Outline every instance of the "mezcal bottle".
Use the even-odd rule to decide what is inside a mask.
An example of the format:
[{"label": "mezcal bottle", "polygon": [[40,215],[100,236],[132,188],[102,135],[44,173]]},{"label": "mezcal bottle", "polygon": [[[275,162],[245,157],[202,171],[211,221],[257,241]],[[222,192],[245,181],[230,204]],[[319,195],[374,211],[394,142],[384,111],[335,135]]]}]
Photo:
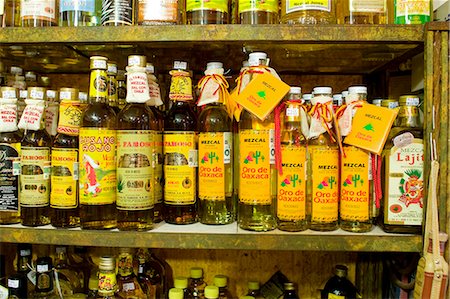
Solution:
[{"label": "mezcal bottle", "polygon": [[79,198],[80,206],[80,219],[82,228],[87,229],[108,229],[115,228],[117,224],[116,217],[116,135],[115,127],[116,125],[116,115],[112,108],[108,106],[107,99],[107,57],[94,56],[90,58],[90,66],[91,70],[90,79],[89,103],[82,115],[79,144],[80,178],[79,182],[80,186]]}]

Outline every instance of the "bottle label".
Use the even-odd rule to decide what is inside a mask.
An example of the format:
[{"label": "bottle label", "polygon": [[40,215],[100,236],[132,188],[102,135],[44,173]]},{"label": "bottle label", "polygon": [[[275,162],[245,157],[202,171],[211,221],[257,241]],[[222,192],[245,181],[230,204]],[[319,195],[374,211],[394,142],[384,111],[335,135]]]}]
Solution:
[{"label": "bottle label", "polygon": [[148,21],[152,21],[159,22],[157,21],[165,22],[169,22],[176,23],[178,18],[177,16],[178,12],[178,0],[155,0],[157,1],[149,0],[139,0],[139,5],[138,14],[139,22]]},{"label": "bottle label", "polygon": [[12,143],[8,144],[4,143],[0,143],[0,211],[18,211],[19,185],[19,174],[20,170],[18,169],[20,157],[20,151],[21,143]]},{"label": "bottle label", "polygon": [[370,161],[370,154],[354,146],[344,146],[344,150],[346,157],[342,156],[341,160],[342,164],[341,169],[341,192],[340,215],[341,219],[347,221],[369,221],[370,217],[370,182],[369,177]]},{"label": "bottle label", "polygon": [[193,99],[192,92],[192,81],[190,77],[188,72],[175,70],[170,72],[171,76],[172,75],[169,95],[169,99],[173,100],[184,101],[188,101]]},{"label": "bottle label", "polygon": [[56,21],[55,17],[56,13],[55,8],[55,0],[30,0],[28,1],[20,1],[21,5],[20,11],[21,15],[21,19],[26,20],[34,19],[38,19],[48,21]]},{"label": "bottle label", "polygon": [[102,7],[101,24],[104,25],[110,24],[114,24],[118,23],[124,25],[133,25],[133,0],[102,0]]},{"label": "bottle label", "polygon": [[337,148],[330,148],[326,146],[316,146],[309,146],[310,156],[312,163],[311,167],[312,203],[312,213],[311,217],[312,221],[324,223],[329,222],[333,222],[338,220],[338,212],[339,192],[338,188],[339,176],[339,150]]},{"label": "bottle label", "polygon": [[196,148],[196,136],[194,132],[182,132],[176,131],[174,132],[164,132],[163,138],[164,140],[164,175],[165,177],[164,200],[166,204],[177,205],[185,205],[194,204],[196,200],[196,169],[198,162],[198,154]]},{"label": "bottle label", "polygon": [[315,10],[323,11],[327,12],[331,12],[331,0],[286,0],[286,13],[291,13],[296,11]]},{"label": "bottle label", "polygon": [[398,113],[398,116],[396,117],[407,117],[418,116],[419,114],[419,108],[416,106],[401,106],[401,108]]},{"label": "bottle label", "polygon": [[346,299],[346,297],[344,296],[337,295],[329,293],[328,292],[328,297],[326,298],[331,299]]},{"label": "bottle label", "polygon": [[44,115],[45,107],[45,102],[42,100],[26,100],[26,106],[20,119],[18,126],[20,129],[27,130],[33,130],[37,131],[37,130],[41,129],[41,126]]},{"label": "bottle label", "polygon": [[149,130],[121,130],[117,132],[117,157],[118,161],[117,172],[117,209],[124,210],[147,210],[153,208],[154,204],[154,176],[153,178],[152,156],[154,145],[154,132]]},{"label": "bottle label", "polygon": [[394,147],[386,151],[385,158],[386,156],[385,191],[385,217],[384,221],[386,224],[403,225],[421,225],[423,216],[423,179],[424,165],[423,139],[414,139],[413,143],[403,147]]},{"label": "bottle label", "polygon": [[123,277],[128,276],[133,274],[133,258],[131,254],[127,253],[120,253],[118,257],[117,267],[118,269],[118,273]]},{"label": "bottle label", "polygon": [[430,21],[431,9],[431,1],[427,0],[395,0],[395,24],[422,24]]},{"label": "bottle label", "polygon": [[59,112],[59,121],[57,129],[57,132],[60,133],[72,136],[79,136],[79,129],[81,122],[81,118],[82,110],[79,101],[63,100],[60,105]]},{"label": "bottle label", "polygon": [[80,204],[89,205],[100,205],[113,204],[116,200],[116,161],[115,157],[116,147],[116,131],[102,128],[80,128],[79,148],[80,170]]},{"label": "bottle label", "polygon": [[385,13],[386,11],[386,0],[350,0],[349,6],[351,6],[349,8],[351,12],[375,13]]},{"label": "bottle label", "polygon": [[45,128],[49,135],[54,136],[57,134],[58,118],[58,103],[50,103],[46,109],[45,110]]},{"label": "bottle label", "polygon": [[203,200],[225,200],[225,195],[231,195],[232,191],[232,188],[227,188],[231,190],[226,190],[226,181],[225,179],[227,175],[230,181],[232,176],[232,172],[226,170],[226,164],[231,164],[231,154],[232,136],[231,132],[225,132],[223,133],[200,133],[199,138],[199,198]]},{"label": "bottle label", "polygon": [[52,164],[51,187],[50,204],[51,208],[66,209],[76,208],[78,205],[77,196],[78,172],[78,149],[68,148],[52,148]]},{"label": "bottle label", "polygon": [[262,11],[276,13],[278,12],[278,1],[274,0],[261,1],[245,0],[239,0],[238,6],[239,10],[239,13],[247,12],[252,11]]},{"label": "bottle label", "polygon": [[2,99],[0,102],[0,132],[13,132],[17,130],[18,130],[17,123],[17,100],[15,99]]},{"label": "bottle label", "polygon": [[266,205],[271,204],[272,200],[271,191],[271,182],[275,179],[271,174],[270,151],[271,148],[270,143],[270,130],[241,130],[239,133],[239,151],[240,155],[239,166],[240,175],[239,182],[239,201],[245,204],[255,204]]},{"label": "bottle label", "polygon": [[60,2],[60,10],[61,12],[72,11],[79,11],[91,13],[95,13],[95,0],[63,0],[61,1]]},{"label": "bottle label", "polygon": [[211,10],[215,11],[228,13],[228,1],[226,0],[187,0],[186,5],[186,11],[191,12],[191,11],[202,10]]},{"label": "bottle label", "polygon": [[278,174],[277,203],[277,217],[283,221],[296,221],[306,219],[306,155],[306,147],[288,146],[282,146],[282,165],[283,175]]},{"label": "bottle label", "polygon": [[117,288],[117,283],[115,271],[112,271],[107,273],[99,272],[99,281],[98,288],[100,295],[103,291],[103,293],[110,292],[115,292]]},{"label": "bottle label", "polygon": [[50,175],[51,171],[50,154],[50,148],[46,147],[21,147],[21,163],[20,196],[20,206],[27,207],[45,207],[49,205],[50,185]]},{"label": "bottle label", "polygon": [[90,76],[90,86],[89,93],[90,97],[97,98],[106,98],[108,94],[107,74],[105,70],[92,70]]},{"label": "bottle label", "polygon": [[164,183],[163,170],[164,155],[163,150],[163,132],[156,132],[154,136],[155,140],[154,144],[155,144],[153,156],[154,173],[155,189],[154,187],[155,205],[163,202]]}]

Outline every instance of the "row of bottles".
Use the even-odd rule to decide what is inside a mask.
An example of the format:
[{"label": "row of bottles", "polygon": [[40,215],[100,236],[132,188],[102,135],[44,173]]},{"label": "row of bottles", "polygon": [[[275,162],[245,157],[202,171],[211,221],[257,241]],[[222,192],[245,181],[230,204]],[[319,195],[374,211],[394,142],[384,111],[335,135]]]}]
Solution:
[{"label": "row of bottles", "polygon": [[388,24],[388,13],[394,15],[395,24],[422,24],[429,21],[432,14],[432,1],[412,0],[395,0],[392,8],[388,5],[387,0],[379,0],[367,2],[352,0],[341,1],[329,0],[316,2],[304,0],[293,2],[286,0],[281,1],[281,10],[277,1],[258,2],[247,0],[240,0],[232,4],[230,0],[202,1],[187,0],[183,6],[181,2],[160,0],[156,2],[145,1],[93,0],[84,1],[78,0],[65,1],[19,0],[5,0],[0,15],[0,26],[11,26],[37,27],[46,26],[91,26],[104,25],[111,26],[134,25],[167,25],[180,23],[193,24],[225,24],[230,23],[230,16],[234,10],[237,16],[236,23],[247,24],[274,24],[280,22],[290,24],[331,24],[336,23],[336,10],[342,10],[345,17],[340,22],[350,24]]}]

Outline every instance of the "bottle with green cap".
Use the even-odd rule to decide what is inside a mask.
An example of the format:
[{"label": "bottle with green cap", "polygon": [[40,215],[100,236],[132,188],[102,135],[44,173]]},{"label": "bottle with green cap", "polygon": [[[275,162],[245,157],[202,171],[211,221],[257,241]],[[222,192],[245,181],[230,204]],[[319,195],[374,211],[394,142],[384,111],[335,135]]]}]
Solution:
[{"label": "bottle with green cap", "polygon": [[219,288],[216,286],[206,286],[204,295],[205,299],[218,299],[219,297]]},{"label": "bottle with green cap", "polygon": [[228,281],[228,277],[224,275],[216,275],[213,280],[214,285],[219,288],[219,299],[228,299],[232,298],[232,296],[227,287]]},{"label": "bottle with green cap", "polygon": [[247,296],[251,296],[255,298],[256,299],[264,299],[260,291],[260,283],[256,281],[249,281],[248,284],[248,291]]},{"label": "bottle with green cap", "polygon": [[185,299],[184,293],[183,289],[177,288],[171,288],[169,291],[168,295],[168,299]]},{"label": "bottle with green cap", "polygon": [[192,267],[190,270],[190,274],[189,289],[192,294],[192,298],[195,299],[205,299],[204,295],[206,284],[203,278],[203,269],[198,267]]},{"label": "bottle with green cap", "polygon": [[184,299],[188,299],[192,297],[192,295],[188,287],[188,279],[187,277],[179,276],[174,279],[174,287],[180,289],[182,289],[184,294]]}]

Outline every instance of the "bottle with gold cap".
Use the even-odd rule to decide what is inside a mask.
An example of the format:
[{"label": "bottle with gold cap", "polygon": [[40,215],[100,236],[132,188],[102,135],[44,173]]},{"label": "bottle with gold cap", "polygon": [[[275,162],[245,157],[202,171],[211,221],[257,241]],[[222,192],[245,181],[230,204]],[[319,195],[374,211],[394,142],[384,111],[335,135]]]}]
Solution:
[{"label": "bottle with gold cap", "polygon": [[120,298],[134,298],[145,299],[147,298],[142,289],[134,272],[133,267],[133,249],[129,248],[121,248],[118,258],[118,268],[117,279],[118,287],[116,295]]},{"label": "bottle with gold cap", "polygon": [[50,162],[52,141],[50,136],[44,129],[46,89],[39,87],[32,87],[28,89],[28,96],[26,102],[26,106],[19,123],[19,128],[24,130],[24,135],[21,144],[21,173],[19,197],[20,197],[21,219],[22,224],[26,226],[38,226],[45,225],[50,223],[49,213],[50,179],[51,166]]},{"label": "bottle with gold cap", "polygon": [[149,99],[149,94],[147,76],[145,72],[146,56],[133,55],[128,57],[127,78],[127,105],[118,113],[117,120],[117,225],[120,230],[136,230],[143,231],[151,229],[153,225],[154,191],[154,170],[152,166],[152,161],[157,124],[152,112],[146,104]]},{"label": "bottle with gold cap", "polygon": [[203,299],[205,294],[204,294],[206,286],[206,284],[203,278],[203,269],[198,267],[191,267],[190,270],[189,289],[192,295],[192,299]]},{"label": "bottle with gold cap", "polygon": [[186,299],[186,297],[184,295],[183,289],[177,288],[175,287],[170,289],[168,295],[168,299]]},{"label": "bottle with gold cap", "polygon": [[198,124],[199,138],[199,161],[198,182],[200,206],[199,211],[200,221],[205,224],[227,224],[235,221],[236,210],[233,183],[233,152],[232,121],[224,105],[224,101],[228,100],[227,82],[223,75],[224,71],[222,62],[209,62],[204,77],[199,81],[200,93],[197,106],[203,107],[199,116]]},{"label": "bottle with gold cap", "polygon": [[81,227],[85,229],[108,229],[115,228],[117,224],[116,217],[116,134],[115,128],[116,124],[116,115],[112,108],[108,107],[107,98],[107,57],[94,56],[90,58],[90,65],[91,71],[90,78],[89,103],[82,115],[79,142],[79,160],[80,164],[79,177],[80,190],[79,195]]},{"label": "bottle with gold cap", "polygon": [[51,224],[56,227],[74,227],[79,226],[78,193],[79,193],[78,174],[78,156],[79,142],[78,138],[82,112],[80,107],[80,103],[78,97],[79,93],[78,89],[72,88],[60,88],[60,95],[61,102],[60,107],[60,116],[57,130],[58,132],[53,142],[52,151],[52,169],[51,184],[52,188],[50,196],[51,218]]},{"label": "bottle with gold cap", "polygon": [[228,277],[224,275],[215,275],[213,281],[214,285],[219,288],[219,299],[231,299],[232,297],[231,293],[230,292],[227,287],[228,283]]},{"label": "bottle with gold cap", "polygon": [[119,298],[114,295],[118,288],[117,284],[116,273],[116,261],[114,257],[108,256],[101,256],[99,264],[98,285],[98,289],[97,298],[106,298],[110,299]]},{"label": "bottle with gold cap", "polygon": [[384,179],[382,182],[384,186],[383,190],[382,215],[381,225],[384,230],[388,232],[403,233],[421,233],[422,229],[424,190],[424,158],[423,131],[421,127],[419,111],[420,99],[414,95],[404,95],[399,98],[400,109],[394,127],[392,128],[383,152]]},{"label": "bottle with gold cap", "polygon": [[21,141],[22,137],[18,129],[17,106],[18,91],[12,87],[1,87],[0,102],[0,152],[3,154],[0,166],[0,224],[12,224],[20,222],[19,197],[19,168]]},{"label": "bottle with gold cap", "polygon": [[116,115],[120,110],[118,106],[118,95],[117,88],[118,90],[117,75],[117,64],[112,62],[108,62],[107,67],[108,83],[108,102],[109,106],[116,112]]},{"label": "bottle with gold cap", "polygon": [[192,90],[192,83],[190,74],[187,70],[187,62],[175,61],[174,68],[170,73],[172,77],[170,89],[169,98],[173,103],[166,117],[164,126],[164,168],[165,186],[164,191],[165,213],[165,218],[166,222],[174,224],[188,224],[197,222],[197,190],[196,175],[198,163],[197,142],[197,118],[191,103],[193,99]]},{"label": "bottle with gold cap", "polygon": [[219,288],[216,286],[212,286],[210,285],[205,287],[204,298],[207,299],[218,299],[219,297]]}]

